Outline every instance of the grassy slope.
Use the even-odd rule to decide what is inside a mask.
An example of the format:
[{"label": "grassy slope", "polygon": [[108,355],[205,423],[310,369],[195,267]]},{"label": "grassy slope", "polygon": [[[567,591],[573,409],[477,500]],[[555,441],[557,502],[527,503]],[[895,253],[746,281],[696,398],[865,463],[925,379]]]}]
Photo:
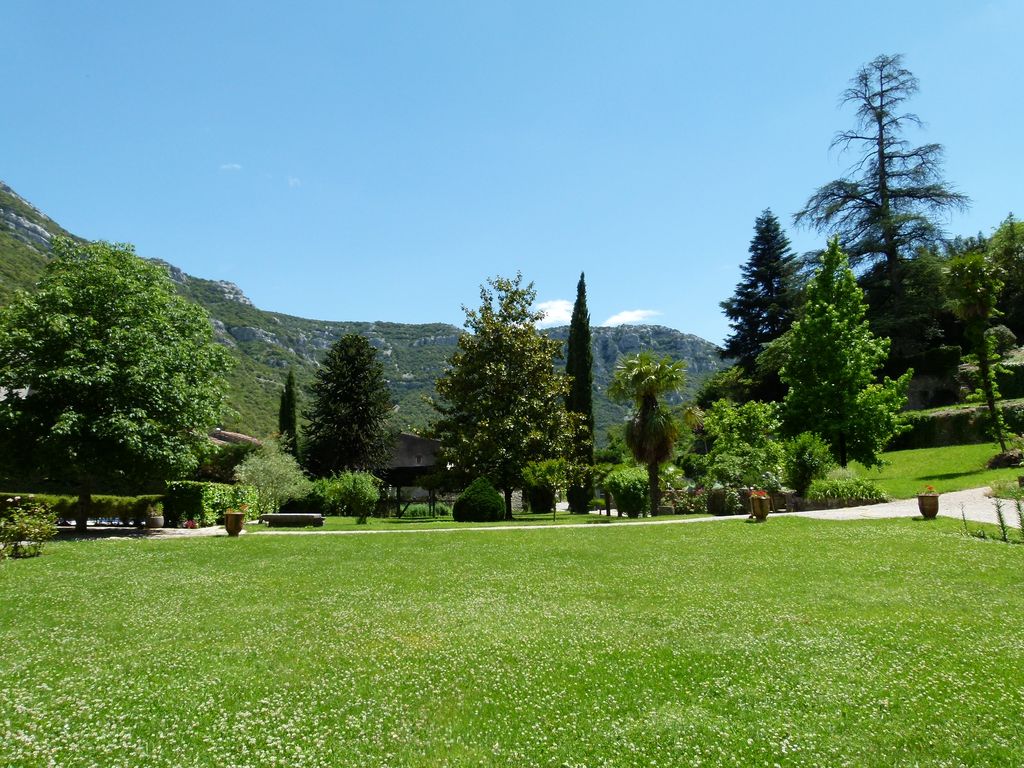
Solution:
[{"label": "grassy slope", "polygon": [[1024,548],[960,537],[955,522],[888,521],[833,523],[789,518],[758,526],[735,522],[674,526],[368,537],[250,537],[151,542],[56,543],[39,560],[0,563],[0,765],[131,766],[270,765],[308,766],[813,765],[1022,765],[1024,594],[1020,587]]},{"label": "grassy slope", "polygon": [[891,495],[897,498],[911,498],[931,484],[939,492],[959,490],[1015,480],[1023,471],[1019,468],[988,470],[984,464],[999,451],[998,444],[992,443],[889,452],[882,454],[883,467],[868,470],[857,464],[852,465],[857,474],[875,481]]}]

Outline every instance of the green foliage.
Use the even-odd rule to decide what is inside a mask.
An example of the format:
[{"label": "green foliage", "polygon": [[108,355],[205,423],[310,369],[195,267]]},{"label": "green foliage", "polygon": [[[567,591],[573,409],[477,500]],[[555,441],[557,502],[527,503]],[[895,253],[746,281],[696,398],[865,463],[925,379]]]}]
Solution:
[{"label": "green foliage", "polygon": [[756,362],[767,344],[781,336],[792,324],[795,299],[795,258],[777,217],[767,208],[755,221],[755,232],[749,247],[749,257],[742,269],[742,277],[732,297],[720,303],[733,331],[723,344],[722,357],[736,359],[746,375],[756,379],[750,394],[753,399],[780,399],[782,394],[777,371],[770,371],[764,376],[757,375]]},{"label": "green foliage", "polygon": [[276,513],[283,502],[306,495],[312,487],[310,481],[305,477],[294,456],[284,451],[276,441],[267,440],[259,450],[249,455],[236,469],[236,480],[240,483],[252,486],[256,491],[257,496],[255,510],[257,515]]},{"label": "green foliage", "polygon": [[441,502],[435,502],[432,510],[430,504],[417,502],[411,504],[402,512],[402,519],[412,518],[414,519],[425,518],[452,517],[452,508],[448,504]]},{"label": "green foliage", "polygon": [[704,432],[712,442],[711,449],[704,461],[704,477],[706,484],[717,483],[730,487],[743,486],[777,491],[781,485],[784,451],[778,439],[781,424],[778,404],[751,401],[738,406],[726,400],[720,400],[704,413]]},{"label": "green foliage", "polygon": [[789,389],[784,402],[783,419],[790,434],[808,431],[819,434],[830,444],[833,454],[843,466],[850,457],[871,466],[891,438],[904,430],[899,415],[906,402],[906,394],[912,372],[908,372],[895,381],[886,377],[882,383],[875,383],[875,371],[882,366],[888,356],[889,340],[876,338],[869,329],[863,295],[835,237],[822,257],[822,265],[808,284],[802,314],[787,334],[789,354],[780,374]]},{"label": "green foliage", "polygon": [[787,485],[795,491],[798,496],[806,496],[808,489],[813,481],[825,478],[836,466],[828,445],[818,435],[805,431],[785,443],[785,475]]},{"label": "green foliage", "polygon": [[297,398],[294,369],[290,369],[281,396],[278,415],[278,435],[284,449],[293,455],[298,457],[298,441]]},{"label": "green foliage", "polygon": [[646,510],[650,509],[650,502],[648,476],[642,468],[631,466],[620,466],[609,472],[603,482],[605,489],[612,495],[616,509],[630,518],[635,518],[639,516]]},{"label": "green foliage", "polygon": [[207,313],[178,296],[164,269],[138,258],[130,246],[99,243],[81,245],[65,239],[54,240],[54,254],[34,294],[19,294],[10,305],[0,310],[0,386],[10,392],[28,387],[32,393],[26,397],[11,395],[0,401],[0,441],[8,458],[61,475],[79,488],[86,501],[97,483],[118,480],[138,483],[146,479],[191,474],[195,469],[209,429],[215,425],[223,403],[227,357],[214,341]]},{"label": "green foliage", "polygon": [[220,446],[211,445],[204,456],[197,472],[198,479],[202,481],[220,483],[230,483],[234,482],[236,467],[246,458],[259,448],[256,444],[248,442],[230,443]]},{"label": "green foliage", "polygon": [[521,274],[512,279],[496,277],[480,289],[481,307],[476,310],[466,309],[466,326],[472,331],[460,337],[448,369],[435,384],[441,401],[434,404],[439,416],[432,429],[442,444],[441,463],[451,462],[461,478],[486,477],[506,492],[506,516],[511,516],[510,493],[523,485],[522,469],[530,462],[566,456],[580,425],[580,415],[567,413],[564,402],[569,390],[569,379],[554,370],[554,359],[561,357],[561,344],[538,333],[536,326],[543,314],[532,309],[536,293],[531,283],[523,287]]},{"label": "green foliage", "polygon": [[[570,389],[565,403],[568,411],[579,415],[581,423],[571,447],[571,458],[578,467],[589,468],[594,464],[593,362],[589,312],[587,307],[585,277],[581,272],[571,320],[567,345],[566,362],[566,373],[570,380]],[[587,503],[593,492],[593,484],[589,471],[584,471],[570,485],[567,493],[570,509],[573,513],[584,514],[588,511]]]},{"label": "green foliage", "polygon": [[393,405],[382,366],[371,343],[363,335],[349,334],[339,339],[330,349],[321,368],[317,370],[313,387],[313,402],[305,414],[308,422],[305,432],[304,461],[311,473],[316,476],[326,476],[342,470],[359,470],[372,471],[386,466],[394,444],[394,433],[388,424]]},{"label": "green foliage", "polygon": [[810,484],[807,493],[808,500],[821,502],[826,501],[844,501],[852,505],[880,503],[889,501],[890,497],[872,481],[866,479],[853,477],[841,477],[815,480]]},{"label": "green foliage", "polygon": [[7,558],[26,558],[40,555],[44,543],[55,536],[57,531],[55,514],[46,503],[32,496],[23,497],[13,496],[0,499],[0,560]]},{"label": "green foliage", "polygon": [[485,477],[478,477],[460,495],[453,506],[452,513],[453,519],[457,522],[485,522],[502,520],[505,515],[505,504],[499,493]]},{"label": "green foliage", "polygon": [[974,351],[970,362],[975,363],[977,400],[986,402],[990,420],[992,434],[1000,444],[1002,451],[1006,451],[1006,428],[996,404],[1000,397],[996,376],[1000,371],[996,337],[987,333],[992,318],[997,317],[999,313],[995,306],[1003,285],[996,267],[987,261],[983,253],[973,252],[956,257],[950,263],[948,271],[949,286],[948,290],[956,314],[965,323],[965,334]]},{"label": "green foliage", "polygon": [[554,510],[557,490],[566,484],[568,474],[567,463],[564,459],[548,459],[543,461],[531,462],[523,468],[523,479],[529,502],[529,507],[532,512],[550,512]]},{"label": "green foliage", "polygon": [[648,495],[651,514],[656,514],[660,499],[659,465],[671,458],[681,427],[669,408],[660,401],[661,396],[678,392],[685,383],[685,361],[674,361],[668,356],[659,359],[647,351],[620,360],[607,393],[612,399],[633,403],[634,411],[632,418],[626,423],[625,442],[635,460],[647,467],[649,488]]},{"label": "green foliage", "polygon": [[1011,213],[1000,225],[986,244],[986,253],[990,261],[997,266],[1004,284],[1000,299],[999,306],[1005,316],[1005,322],[1018,337],[1024,337],[1024,222],[1017,221]]},{"label": "green foliage", "polygon": [[247,508],[247,519],[255,519],[258,503],[258,494],[254,487],[246,485],[233,485],[211,482],[181,481],[172,481],[167,484],[167,491],[162,500],[166,527],[179,527],[188,520],[192,520],[200,527],[223,524],[225,512],[229,509]]},{"label": "green foliage", "polygon": [[380,481],[368,472],[346,471],[318,481],[315,486],[317,494],[321,496],[326,514],[343,515],[357,518],[359,524],[365,524],[368,516],[373,512],[380,497]]}]

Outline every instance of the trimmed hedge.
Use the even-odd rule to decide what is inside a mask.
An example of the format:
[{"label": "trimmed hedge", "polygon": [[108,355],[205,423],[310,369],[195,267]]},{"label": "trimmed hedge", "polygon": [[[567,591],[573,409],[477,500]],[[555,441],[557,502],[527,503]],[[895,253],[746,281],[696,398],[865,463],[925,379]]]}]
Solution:
[{"label": "trimmed hedge", "polygon": [[[893,440],[887,450],[902,450],[982,443],[993,440],[988,431],[989,415],[986,407],[979,406],[930,412],[906,412],[901,416],[911,428]],[[999,409],[1010,432],[1019,434],[1024,432],[1024,402],[1013,402],[999,405]]]},{"label": "trimmed hedge", "polygon": [[201,527],[223,524],[224,512],[230,508],[237,508],[247,504],[249,514],[246,519],[255,519],[257,495],[255,489],[250,486],[190,481],[174,481],[169,483],[163,500],[165,524],[168,527],[178,527],[188,520],[193,520]]},{"label": "trimmed hedge", "polygon": [[[148,508],[162,501],[163,495],[154,494],[135,496],[92,495],[91,519],[118,519],[123,523],[140,522],[145,519]],[[24,498],[31,497],[49,507],[58,519],[67,520],[73,519],[77,513],[78,497],[71,495],[14,493],[0,492],[3,499],[19,496]]]},{"label": "trimmed hedge", "polygon": [[480,477],[473,481],[462,493],[455,502],[452,511],[453,520],[457,522],[480,522],[499,521],[505,518],[505,504],[501,495],[486,478]]}]

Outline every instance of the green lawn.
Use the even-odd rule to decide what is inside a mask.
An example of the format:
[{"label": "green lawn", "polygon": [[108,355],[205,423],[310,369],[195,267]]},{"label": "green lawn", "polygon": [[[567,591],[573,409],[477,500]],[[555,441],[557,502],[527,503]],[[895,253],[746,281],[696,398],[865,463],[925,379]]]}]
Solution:
[{"label": "green lawn", "polygon": [[33,766],[640,766],[1007,766],[1024,764],[1024,589],[1024,547],[962,537],[952,520],[827,522],[777,517],[760,526],[737,520],[689,525],[459,533],[428,536],[207,538],[56,543],[38,559],[0,563],[0,765]]},{"label": "green lawn", "polygon": [[[532,514],[528,513],[514,515],[514,521],[503,521],[479,523],[457,523],[450,517],[427,518],[419,517],[387,518],[368,518],[366,524],[358,525],[356,517],[326,517],[322,527],[309,526],[298,530],[360,531],[373,530],[417,530],[513,526],[544,526],[574,524],[593,524],[598,525],[610,522],[636,522],[645,518],[638,518],[632,521],[626,517],[617,517],[614,513],[610,518],[604,515],[575,515],[568,512],[558,511],[554,517],[549,513]],[[247,523],[246,530],[252,533],[262,533],[292,530],[296,528],[269,528],[259,524]],[[674,514],[670,515],[661,515],[656,519],[663,520],[708,516],[705,514]]]},{"label": "green lawn", "polygon": [[884,463],[881,468],[867,469],[856,463],[850,465],[858,475],[871,479],[895,498],[909,498],[924,490],[930,484],[940,493],[1013,481],[1024,472],[1021,468],[990,470],[986,468],[986,461],[1000,451],[997,443],[886,452],[880,456]]}]

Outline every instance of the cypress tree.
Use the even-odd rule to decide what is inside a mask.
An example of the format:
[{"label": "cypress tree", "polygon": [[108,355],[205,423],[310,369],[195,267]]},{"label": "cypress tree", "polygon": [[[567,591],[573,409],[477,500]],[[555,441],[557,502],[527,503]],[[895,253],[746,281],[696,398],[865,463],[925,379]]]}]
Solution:
[{"label": "cypress tree", "polygon": [[278,430],[282,446],[293,456],[297,456],[297,403],[294,370],[290,369],[280,400],[278,420]]},{"label": "cypress tree", "polygon": [[586,298],[585,276],[581,272],[568,337],[566,371],[571,378],[571,387],[566,399],[566,407],[569,412],[580,414],[584,429],[580,430],[572,448],[572,461],[584,471],[578,480],[568,488],[569,509],[574,513],[586,515],[593,493],[591,469],[594,463],[593,450],[594,419],[593,414],[593,381],[590,319]]}]

